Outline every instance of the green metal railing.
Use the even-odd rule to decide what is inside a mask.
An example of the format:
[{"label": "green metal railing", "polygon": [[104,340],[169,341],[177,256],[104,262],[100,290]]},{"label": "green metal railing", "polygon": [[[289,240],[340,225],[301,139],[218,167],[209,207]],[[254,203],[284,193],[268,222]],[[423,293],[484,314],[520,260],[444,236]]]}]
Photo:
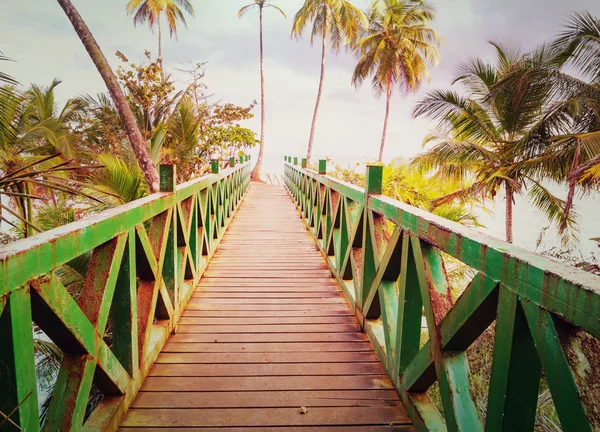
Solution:
[{"label": "green metal railing", "polygon": [[[554,261],[382,195],[382,166],[368,166],[365,189],[325,176],[326,162],[319,160],[319,173],[298,166],[298,158],[285,157],[285,183],[332,272],[345,292],[415,425],[419,430],[486,431],[534,430],[540,381],[547,383],[563,430],[572,431],[598,430],[599,400],[594,397],[598,390],[598,339],[600,335],[600,277]],[[470,391],[470,373],[466,349],[494,325],[493,360],[484,422]],[[451,294],[446,267],[449,256],[469,266],[475,275],[455,302]],[[437,410],[426,391],[437,381],[443,414]],[[426,322],[428,341],[421,341],[423,318]]]},{"label": "green metal railing", "polygon": [[[217,163],[213,163],[213,173],[177,186],[174,165],[160,166],[161,192],[8,245],[0,249],[0,412],[0,430],[40,430],[37,376],[32,322],[62,349],[63,358],[43,429],[48,431],[65,430],[116,430],[120,417],[128,408],[169,335],[175,328],[184,307],[248,188],[250,179],[249,158],[243,157],[240,165],[219,172]],[[76,299],[62,284],[58,274],[64,265],[87,254],[89,263],[80,294]],[[91,413],[87,413],[89,396],[93,385],[105,395]]]}]

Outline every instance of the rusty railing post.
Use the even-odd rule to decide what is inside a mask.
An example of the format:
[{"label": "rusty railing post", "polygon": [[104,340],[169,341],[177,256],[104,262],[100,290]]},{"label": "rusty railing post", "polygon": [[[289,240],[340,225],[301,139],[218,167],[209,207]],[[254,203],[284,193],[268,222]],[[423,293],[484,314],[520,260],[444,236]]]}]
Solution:
[{"label": "rusty railing post", "polygon": [[318,173],[322,175],[326,175],[327,170],[326,165],[326,159],[320,159],[318,163]]},{"label": "rusty railing post", "polygon": [[362,251],[362,276],[359,285],[359,295],[357,299],[357,306],[356,310],[360,314],[359,319],[361,326],[364,326],[364,319],[363,310],[365,298],[369,291],[372,283],[375,278],[376,268],[373,264],[374,262],[374,248],[370,245],[371,237],[369,219],[369,195],[380,195],[382,192],[382,178],[383,166],[379,165],[367,165],[364,199],[363,216]]},{"label": "rusty railing post", "polygon": [[177,252],[177,224],[178,220],[176,198],[175,194],[176,186],[176,166],[171,164],[163,164],[159,166],[160,184],[160,192],[172,192],[172,217],[167,238],[167,243],[162,273],[163,280],[167,290],[173,300],[173,306],[176,311],[180,311],[180,298],[178,290]]}]

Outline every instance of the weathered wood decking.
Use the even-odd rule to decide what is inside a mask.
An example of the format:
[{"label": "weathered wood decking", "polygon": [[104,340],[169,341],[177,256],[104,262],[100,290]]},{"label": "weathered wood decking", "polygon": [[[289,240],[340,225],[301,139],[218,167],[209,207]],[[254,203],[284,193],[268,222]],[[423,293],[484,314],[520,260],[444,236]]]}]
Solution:
[{"label": "weathered wood decking", "polygon": [[282,187],[253,184],[183,315],[176,334],[170,337],[133,404],[123,420],[121,430],[149,431],[164,428],[172,430],[279,430],[402,431],[411,429],[408,417],[369,342],[361,330],[348,304],[298,215],[292,202]]}]

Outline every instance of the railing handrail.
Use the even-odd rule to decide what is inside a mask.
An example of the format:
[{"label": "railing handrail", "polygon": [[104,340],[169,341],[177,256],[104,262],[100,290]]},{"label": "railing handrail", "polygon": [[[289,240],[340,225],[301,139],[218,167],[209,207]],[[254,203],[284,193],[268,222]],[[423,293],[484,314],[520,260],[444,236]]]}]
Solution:
[{"label": "railing handrail", "polygon": [[[238,166],[232,157],[229,168],[219,172],[218,164],[211,164],[212,173],[176,186],[176,166],[160,165],[160,192],[89,216],[80,220],[8,245],[0,249],[0,387],[0,410],[22,429],[34,432],[40,428],[32,321],[62,350],[62,362],[44,427],[48,430],[117,430],[119,420],[133,400],[168,337],[176,327],[184,307],[205,270],[250,183],[250,157],[242,157]],[[68,290],[63,265],[89,252],[89,257],[81,278],[80,294],[74,295]],[[85,421],[89,393],[94,382],[106,396]],[[112,323],[112,338],[105,339],[108,323]]]},{"label": "railing handrail", "polygon": [[[471,227],[466,226],[382,194],[369,194],[369,207],[390,220],[399,220],[399,215],[394,215],[389,208],[394,208],[400,211],[427,221],[440,230],[446,232],[453,232],[464,237],[470,237],[483,246],[500,250],[505,254],[528,265],[538,266],[545,264],[553,269],[549,272],[554,276],[567,280],[573,284],[600,294],[600,276],[540,254],[490,235]],[[362,204],[364,203],[365,188],[346,182],[326,174],[320,174],[312,169],[296,166],[292,163],[284,162],[285,165],[306,175]],[[349,193],[344,188],[348,188],[353,192]],[[412,227],[417,232],[418,227]],[[426,233],[421,234],[426,237]]]},{"label": "railing handrail", "polygon": [[[600,351],[600,277],[517,246],[382,195],[382,165],[367,166],[365,189],[326,175],[326,160],[319,160],[319,173],[306,168],[305,159],[299,167],[297,158],[285,157],[284,182],[336,279],[353,304],[354,311],[418,430],[484,430],[478,407],[470,392],[468,360],[465,351],[495,322],[494,340],[485,430],[530,429],[534,427],[542,368],[562,426],[567,430],[597,430],[600,426],[597,385],[586,388],[590,374],[599,374],[593,367],[597,359],[586,357]],[[458,298],[453,298],[445,266],[446,258],[442,252],[471,267],[475,275]],[[445,417],[441,416],[426,392],[437,380]],[[422,319],[426,321],[429,341],[420,344]]]},{"label": "railing handrail", "polygon": [[[127,203],[89,215],[81,219],[50,230],[38,233],[28,238],[24,238],[0,247],[0,272],[3,282],[0,288],[0,296],[10,292],[10,285],[20,287],[30,279],[43,274],[59,265],[63,264],[80,255],[84,251],[97,247],[120,232],[126,232],[146,220],[161,213],[172,204],[170,200],[174,195],[176,202],[181,202],[200,190],[212,185],[241,169],[245,165],[238,165],[235,167],[226,169],[215,174],[209,173],[176,186],[175,195],[171,192],[157,192]],[[59,249],[66,254],[59,260],[49,260],[45,257],[40,257],[34,272],[22,263],[22,255],[38,253],[40,249],[47,247],[52,244],[52,253]],[[109,235],[89,234],[85,231],[116,223],[130,215],[135,211],[142,208],[149,211],[119,225],[118,231],[113,229]],[[68,245],[60,244],[66,239],[78,235],[86,235],[93,238],[92,243],[87,243],[82,249],[72,248]],[[57,257],[55,252],[52,257]]]}]

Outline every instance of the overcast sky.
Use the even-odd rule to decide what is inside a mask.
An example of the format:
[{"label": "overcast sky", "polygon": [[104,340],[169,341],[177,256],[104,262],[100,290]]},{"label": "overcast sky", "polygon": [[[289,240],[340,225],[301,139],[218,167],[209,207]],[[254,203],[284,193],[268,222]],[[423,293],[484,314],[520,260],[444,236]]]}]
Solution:
[{"label": "overcast sky", "polygon": [[[461,60],[473,56],[491,57],[494,53],[486,41],[491,40],[520,45],[525,50],[553,37],[571,12],[585,10],[600,15],[600,2],[596,0],[432,0],[438,15],[432,26],[444,39],[441,66],[431,71],[432,81],[420,91],[421,96],[427,89],[448,87]],[[23,0],[16,2],[1,1],[0,50],[16,62],[1,66],[25,85],[31,82],[47,84],[55,77],[63,81],[58,90],[59,100],[78,94],[94,94],[106,88],[62,10],[54,0]],[[195,18],[188,18],[188,28],[181,27],[178,40],[164,39],[163,52],[166,67],[171,70],[187,62],[207,62],[206,83],[216,98],[244,105],[260,98],[258,59],[258,14],[250,13],[238,20],[236,11],[251,0],[191,0],[197,13]],[[272,156],[305,153],[318,84],[320,55],[318,46],[311,48],[307,38],[297,41],[289,38],[293,14],[300,8],[303,0],[279,0],[277,4],[289,15],[286,20],[272,8],[265,11],[266,131],[266,152]],[[374,159],[377,155],[384,112],[384,100],[374,98],[368,85],[358,90],[351,88],[350,80],[354,59],[350,53],[342,52],[336,57],[330,55],[327,61],[326,77],[315,141],[315,156],[337,159]],[[136,28],[125,12],[126,0],[73,0],[112,65],[120,63],[113,54],[119,49],[133,61],[138,61],[146,48],[156,52],[156,36],[144,26]],[[422,140],[432,125],[425,119],[414,120],[409,113],[418,95],[408,97],[396,96],[392,103],[385,158],[414,155],[420,151]],[[255,118],[247,122],[247,126],[259,133],[259,110],[257,106]],[[356,0],[355,4],[366,9],[369,0]]]}]

